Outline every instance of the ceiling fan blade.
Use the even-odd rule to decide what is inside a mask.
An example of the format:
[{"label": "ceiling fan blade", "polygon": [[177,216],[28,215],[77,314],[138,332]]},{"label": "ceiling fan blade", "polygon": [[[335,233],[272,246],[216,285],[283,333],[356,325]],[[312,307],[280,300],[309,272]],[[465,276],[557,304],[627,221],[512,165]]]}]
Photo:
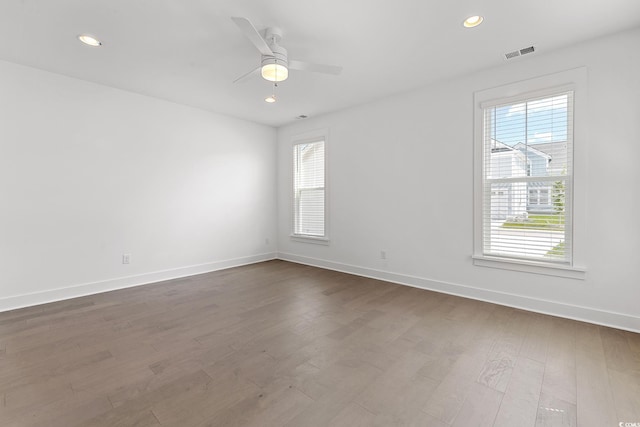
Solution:
[{"label": "ceiling fan blade", "polygon": [[238,27],[242,30],[245,35],[254,45],[258,49],[262,55],[273,55],[273,52],[266,42],[257,30],[248,19],[241,17],[232,17],[231,19],[235,22]]},{"label": "ceiling fan blade", "polygon": [[245,82],[254,76],[259,74],[260,67],[256,67],[256,68],[241,76],[234,80],[233,83],[243,83]]},{"label": "ceiling fan blade", "polygon": [[342,67],[338,66],[325,65],[321,64],[317,64],[294,60],[289,60],[288,63],[289,68],[304,71],[308,71],[334,75],[338,75],[342,72]]}]

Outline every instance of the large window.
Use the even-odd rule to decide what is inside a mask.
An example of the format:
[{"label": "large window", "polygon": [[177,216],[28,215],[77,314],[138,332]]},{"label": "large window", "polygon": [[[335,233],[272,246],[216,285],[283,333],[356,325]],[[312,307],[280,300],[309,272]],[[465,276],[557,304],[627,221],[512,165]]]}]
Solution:
[{"label": "large window", "polygon": [[294,204],[293,233],[294,237],[305,237],[319,239],[326,239],[325,202],[325,138],[299,142],[293,144],[293,200]]},{"label": "large window", "polygon": [[584,186],[586,137],[585,109],[587,84],[586,69],[582,67],[479,91],[474,93],[474,250],[473,257],[475,265],[575,278],[584,278],[584,233],[586,221],[586,210]]},{"label": "large window", "polygon": [[519,259],[570,264],[572,251],[571,226],[572,149],[573,141],[573,91],[562,91],[551,95],[529,96],[519,99],[511,99],[506,102],[499,100],[483,104],[483,157],[482,166],[483,192],[482,219],[483,235],[482,239],[483,255]]}]

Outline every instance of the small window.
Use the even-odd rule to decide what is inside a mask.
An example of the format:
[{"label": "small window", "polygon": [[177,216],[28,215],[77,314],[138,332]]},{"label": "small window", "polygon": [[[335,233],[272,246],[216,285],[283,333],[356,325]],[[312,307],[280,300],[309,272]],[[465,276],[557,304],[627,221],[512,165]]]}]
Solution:
[{"label": "small window", "polygon": [[294,205],[293,222],[293,236],[320,239],[326,239],[326,203],[325,180],[325,138],[302,142],[298,142],[293,145],[293,201]]},{"label": "small window", "polygon": [[529,190],[529,205],[538,205],[538,190]]},{"label": "small window", "polygon": [[529,206],[536,207],[534,206],[541,207],[550,207],[549,202],[549,190],[545,188],[541,188],[537,189],[529,189]]},{"label": "small window", "polygon": [[548,206],[549,204],[549,190],[547,189],[540,189],[539,192],[539,204],[543,206]]}]

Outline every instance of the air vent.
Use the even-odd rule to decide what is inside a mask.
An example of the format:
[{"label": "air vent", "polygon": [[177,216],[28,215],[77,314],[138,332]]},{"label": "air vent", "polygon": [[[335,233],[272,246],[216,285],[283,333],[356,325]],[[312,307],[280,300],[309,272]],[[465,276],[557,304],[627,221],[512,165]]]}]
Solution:
[{"label": "air vent", "polygon": [[505,56],[506,59],[510,59],[518,57],[524,55],[532,53],[536,50],[534,46],[530,46],[525,48],[506,53]]},{"label": "air vent", "polygon": [[520,51],[518,50],[511,52],[505,54],[505,58],[507,59],[511,59],[520,56]]},{"label": "air vent", "polygon": [[531,46],[526,48],[520,49],[520,54],[523,55],[531,53],[533,53],[535,50],[534,46]]}]

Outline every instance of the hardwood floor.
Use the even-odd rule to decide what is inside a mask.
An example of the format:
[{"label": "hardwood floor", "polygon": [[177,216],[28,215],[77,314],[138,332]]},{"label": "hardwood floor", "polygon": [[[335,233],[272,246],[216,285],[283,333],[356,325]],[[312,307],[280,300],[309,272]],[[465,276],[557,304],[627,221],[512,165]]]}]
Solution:
[{"label": "hardwood floor", "polygon": [[7,427],[138,426],[285,426],[289,427],[322,426],[504,426],[511,427],[544,426],[618,427],[620,422],[640,423],[640,334],[621,331],[281,261],[272,261],[198,276],[0,313],[0,425]]}]

